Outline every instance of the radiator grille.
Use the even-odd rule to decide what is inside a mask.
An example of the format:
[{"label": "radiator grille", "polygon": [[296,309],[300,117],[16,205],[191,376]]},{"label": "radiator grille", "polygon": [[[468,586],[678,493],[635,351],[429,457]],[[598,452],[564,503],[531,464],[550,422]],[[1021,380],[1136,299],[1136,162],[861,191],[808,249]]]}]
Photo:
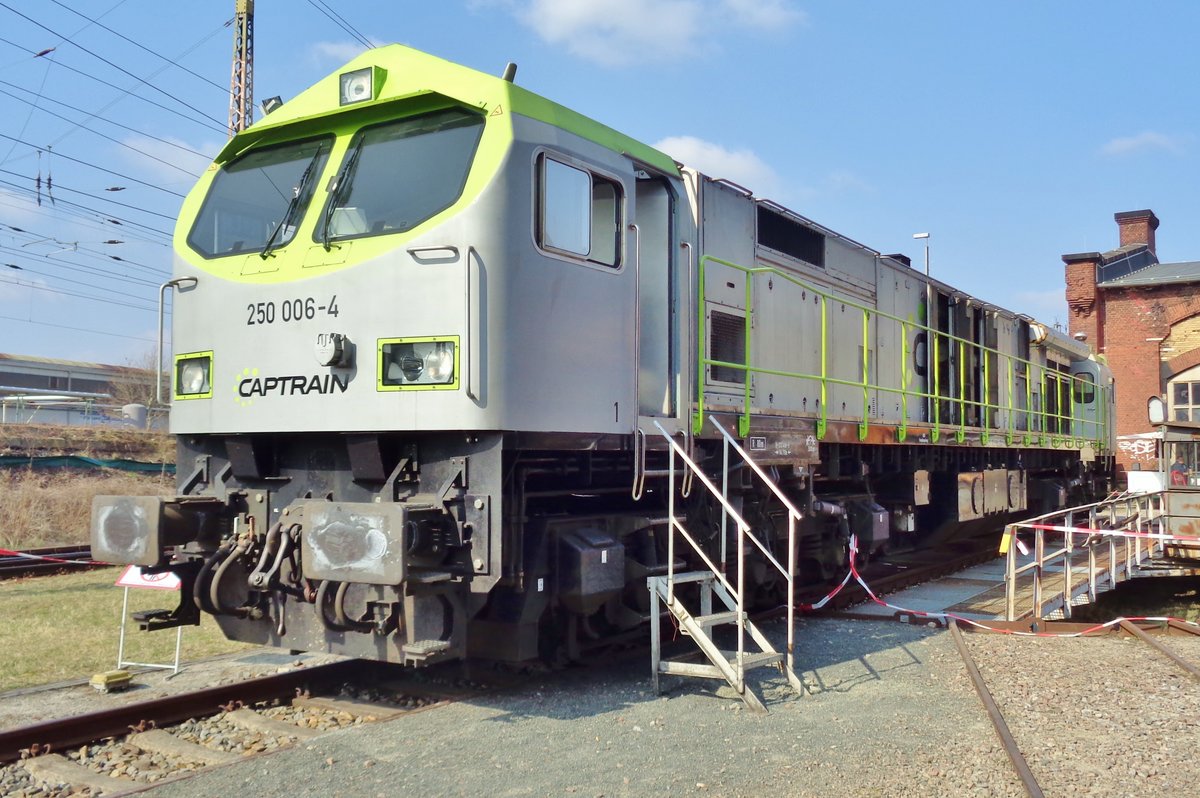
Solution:
[{"label": "radiator grille", "polygon": [[[717,311],[712,311],[710,318],[710,333],[709,350],[711,359],[732,363],[745,364],[745,318]],[[715,381],[743,384],[745,380],[744,371],[740,369],[715,365],[710,367],[710,380]]]}]

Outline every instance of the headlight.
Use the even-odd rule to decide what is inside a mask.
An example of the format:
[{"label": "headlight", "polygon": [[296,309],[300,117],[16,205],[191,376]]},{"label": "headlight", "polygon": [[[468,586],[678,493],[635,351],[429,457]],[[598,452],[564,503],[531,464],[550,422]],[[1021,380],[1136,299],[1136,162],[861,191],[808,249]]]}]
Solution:
[{"label": "headlight", "polygon": [[435,383],[446,383],[453,374],[454,358],[452,343],[439,342],[435,345],[435,349],[427,354],[424,359],[424,368],[429,380]]},{"label": "headlight", "polygon": [[345,73],[339,74],[339,102],[342,106],[376,99],[386,76],[386,70],[380,67],[371,66]]},{"label": "headlight", "polygon": [[441,389],[450,390],[458,388],[458,336],[388,339],[379,341],[378,376],[378,390],[422,389],[431,390]]},{"label": "headlight", "polygon": [[175,393],[177,398],[205,398],[211,396],[211,377],[212,357],[211,353],[196,353],[178,356],[176,361]]}]

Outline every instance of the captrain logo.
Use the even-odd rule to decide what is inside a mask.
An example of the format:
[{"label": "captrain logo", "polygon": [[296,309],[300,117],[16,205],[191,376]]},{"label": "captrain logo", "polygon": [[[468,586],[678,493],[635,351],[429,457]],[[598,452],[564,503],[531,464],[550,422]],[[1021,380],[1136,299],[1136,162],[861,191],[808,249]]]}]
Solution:
[{"label": "captrain logo", "polygon": [[235,400],[244,407],[250,405],[255,397],[280,396],[305,396],[311,394],[333,394],[346,392],[350,378],[348,375],[327,374],[307,375],[261,376],[257,368],[245,368],[237,382]]},{"label": "captrain logo", "polygon": [[233,394],[234,401],[243,407],[251,405],[253,400],[248,396],[243,396],[241,390],[242,384],[247,380],[251,380],[258,377],[259,372],[259,368],[245,368],[240,375],[236,378],[235,387]]}]

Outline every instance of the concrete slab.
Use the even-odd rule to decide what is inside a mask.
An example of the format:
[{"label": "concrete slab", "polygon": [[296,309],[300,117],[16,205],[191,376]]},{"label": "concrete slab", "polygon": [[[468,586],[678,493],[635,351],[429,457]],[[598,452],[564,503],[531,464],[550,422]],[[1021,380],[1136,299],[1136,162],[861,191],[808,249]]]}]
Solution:
[{"label": "concrete slab", "polygon": [[35,778],[50,785],[68,784],[77,789],[84,787],[106,793],[115,793],[135,787],[137,783],[130,780],[124,780],[99,774],[58,754],[49,754],[24,760],[21,765]]}]

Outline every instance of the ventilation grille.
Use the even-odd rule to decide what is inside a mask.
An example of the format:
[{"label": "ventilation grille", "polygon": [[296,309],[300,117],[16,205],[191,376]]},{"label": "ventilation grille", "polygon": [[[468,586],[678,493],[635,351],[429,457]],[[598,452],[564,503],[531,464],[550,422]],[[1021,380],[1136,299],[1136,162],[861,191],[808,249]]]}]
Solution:
[{"label": "ventilation grille", "polygon": [[[713,310],[710,317],[710,331],[709,350],[711,359],[731,363],[745,364],[745,318]],[[711,381],[744,384],[745,380],[745,373],[742,369],[715,365],[710,367],[710,377]]]}]

